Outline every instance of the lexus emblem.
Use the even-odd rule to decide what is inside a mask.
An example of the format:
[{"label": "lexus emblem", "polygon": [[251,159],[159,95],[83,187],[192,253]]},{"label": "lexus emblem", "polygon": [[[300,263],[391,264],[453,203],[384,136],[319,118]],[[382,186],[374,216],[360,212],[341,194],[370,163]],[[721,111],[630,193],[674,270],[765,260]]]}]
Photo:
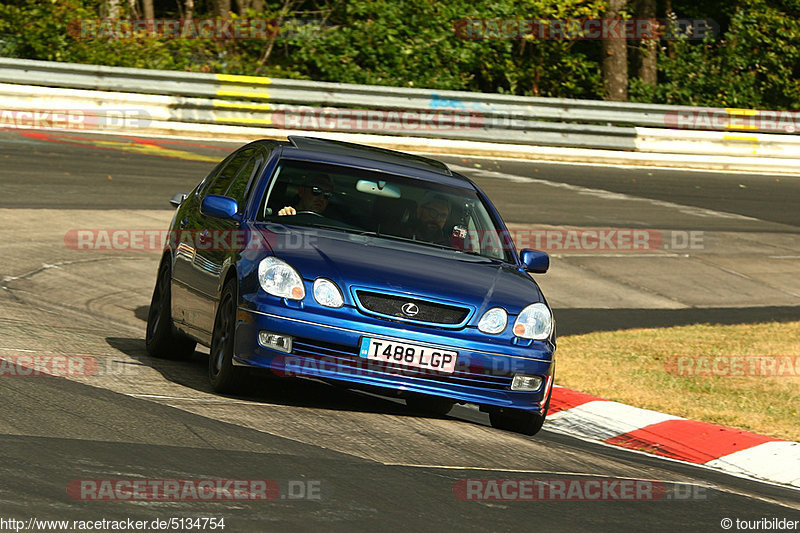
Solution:
[{"label": "lexus emblem", "polygon": [[403,305],[401,309],[403,313],[407,316],[412,317],[418,314],[419,310],[418,306],[410,302]]}]

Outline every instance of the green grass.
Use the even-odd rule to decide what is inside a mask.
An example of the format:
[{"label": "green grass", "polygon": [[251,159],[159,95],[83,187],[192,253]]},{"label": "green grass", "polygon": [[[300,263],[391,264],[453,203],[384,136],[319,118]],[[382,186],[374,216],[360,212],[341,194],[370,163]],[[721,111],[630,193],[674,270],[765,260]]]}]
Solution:
[{"label": "green grass", "polygon": [[792,376],[766,376],[756,375],[739,377],[719,376],[710,377],[678,375],[675,356],[703,357],[724,356],[800,356],[800,322],[724,326],[707,324],[667,328],[624,330],[558,338],[556,383],[577,390],[627,404],[697,420],[738,428],[779,438],[800,441],[800,378],[796,373]]}]

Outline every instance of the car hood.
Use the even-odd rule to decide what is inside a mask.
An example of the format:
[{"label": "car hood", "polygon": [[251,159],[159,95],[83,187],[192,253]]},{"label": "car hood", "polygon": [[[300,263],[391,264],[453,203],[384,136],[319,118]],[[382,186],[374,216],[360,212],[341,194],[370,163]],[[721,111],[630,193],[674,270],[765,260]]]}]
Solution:
[{"label": "car hood", "polygon": [[501,305],[514,315],[530,303],[543,301],[541,291],[528,274],[511,265],[495,260],[410,242],[397,241],[324,229],[269,224],[259,229],[273,250],[275,255],[292,265],[307,280],[325,277],[334,280],[345,292],[357,287],[375,289],[468,304],[479,310],[485,306]]}]

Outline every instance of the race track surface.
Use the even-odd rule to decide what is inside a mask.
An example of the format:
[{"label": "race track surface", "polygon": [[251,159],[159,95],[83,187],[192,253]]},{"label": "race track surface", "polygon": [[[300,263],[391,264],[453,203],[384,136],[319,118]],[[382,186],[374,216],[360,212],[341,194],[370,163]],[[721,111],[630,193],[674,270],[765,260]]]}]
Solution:
[{"label": "race track surface", "polygon": [[[71,249],[64,236],[75,229],[164,229],[173,215],[167,201],[174,193],[188,191],[236,145],[209,142],[141,139],[42,132],[0,131],[0,243],[0,360],[24,356],[84,356],[97,363],[93,370],[65,377],[0,376],[0,396],[5,414],[0,419],[0,518],[81,520],[225,517],[225,531],[533,531],[721,531],[720,520],[800,519],[800,492],[582,440],[547,430],[531,438],[492,429],[486,416],[470,406],[457,406],[448,417],[437,419],[416,416],[400,401],[313,382],[253,375],[240,395],[226,397],[212,393],[207,383],[205,349],[185,363],[150,359],[144,349],[145,321],[159,257],[158,251]],[[655,327],[697,322],[736,323],[800,319],[799,212],[792,208],[800,194],[800,178],[612,168],[447,158],[487,191],[513,230],[527,238],[539,231],[619,229],[657,231],[662,245],[642,250],[554,248],[550,274],[536,277],[555,310],[560,335],[633,327]],[[94,501],[78,499],[67,488],[86,479],[189,479],[273,480],[281,492],[268,501]],[[607,478],[681,484],[666,497],[633,501],[462,501],[464,480],[547,480],[568,483]],[[681,239],[694,234],[694,247]]]}]

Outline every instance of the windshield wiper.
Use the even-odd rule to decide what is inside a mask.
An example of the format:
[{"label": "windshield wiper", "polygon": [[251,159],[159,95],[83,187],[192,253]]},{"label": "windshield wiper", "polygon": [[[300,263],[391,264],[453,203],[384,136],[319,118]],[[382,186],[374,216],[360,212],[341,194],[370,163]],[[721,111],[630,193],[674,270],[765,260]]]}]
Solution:
[{"label": "windshield wiper", "polygon": [[[331,229],[350,233],[355,232],[360,232],[360,229],[352,226],[346,225],[321,224],[309,223],[300,223],[290,220],[281,220],[273,219],[262,221],[264,222],[274,224],[279,224],[289,226],[294,226],[310,228]],[[289,218],[287,217],[279,217],[282,218]]]}]

